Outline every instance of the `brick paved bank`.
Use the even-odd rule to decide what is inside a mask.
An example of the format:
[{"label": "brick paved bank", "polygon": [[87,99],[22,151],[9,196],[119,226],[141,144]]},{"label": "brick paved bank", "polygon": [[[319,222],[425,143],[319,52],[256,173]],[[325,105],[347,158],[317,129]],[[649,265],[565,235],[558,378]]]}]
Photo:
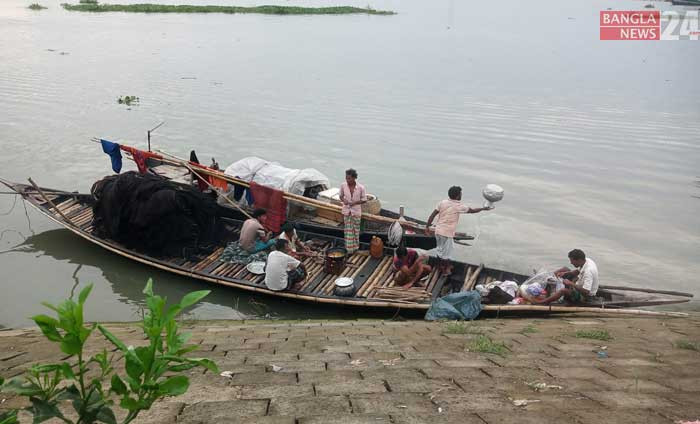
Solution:
[{"label": "brick paved bank", "polygon": [[[191,373],[191,388],[185,395],[162,402],[140,418],[141,423],[379,423],[642,423],[646,424],[700,420],[700,352],[687,347],[700,341],[700,318],[617,318],[561,317],[533,319],[488,319],[462,325],[444,323],[373,321],[279,322],[275,321],[199,322],[190,328],[194,342],[202,345],[197,355],[214,359],[222,371],[232,371],[232,378],[202,373]],[[7,378],[21,373],[28,364],[39,361],[56,361],[62,355],[35,330],[0,331],[0,375]],[[144,343],[137,329],[129,324],[109,326],[129,344]],[[474,352],[483,346],[484,335],[508,348],[500,354]],[[19,399],[0,394],[0,409],[21,406]],[[97,350],[106,345],[97,334],[91,348]],[[583,338],[602,335],[606,330],[611,340]]]}]

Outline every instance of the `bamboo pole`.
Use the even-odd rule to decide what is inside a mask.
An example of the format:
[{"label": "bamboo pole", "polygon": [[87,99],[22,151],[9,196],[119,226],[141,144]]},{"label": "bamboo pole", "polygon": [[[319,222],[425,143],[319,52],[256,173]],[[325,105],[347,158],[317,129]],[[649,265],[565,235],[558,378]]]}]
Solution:
[{"label": "bamboo pole", "polygon": [[680,312],[650,311],[634,309],[615,309],[588,307],[566,306],[527,305],[482,305],[482,310],[497,311],[529,311],[552,312],[588,312],[598,314],[642,315],[653,316],[685,317],[689,314]]},{"label": "bamboo pole", "polygon": [[[283,197],[288,200],[294,201],[313,206],[317,208],[337,213],[342,215],[342,207],[291,193],[283,192]],[[211,176],[236,184],[246,187],[250,187],[250,182],[230,176],[220,171],[217,171],[199,164],[196,168],[199,173]],[[155,150],[160,154],[170,157],[170,159],[162,156],[155,158],[172,165],[183,166],[192,171],[189,161],[168,153],[162,150]],[[363,212],[361,218],[370,221],[392,224],[397,221],[395,219]],[[402,226],[419,231],[425,231],[425,225],[419,224],[409,221],[400,221]],[[99,143],[99,139],[93,138],[93,142]],[[141,150],[128,146],[124,145],[130,149]]]},{"label": "bamboo pole", "polygon": [[70,224],[73,227],[80,228],[74,224],[73,221],[66,217],[61,211],[44,193],[32,179],[28,177],[28,181],[29,181],[33,187],[48,204],[55,209],[58,214],[64,219],[66,223]]},{"label": "bamboo pole", "polygon": [[470,282],[470,278],[473,270],[474,269],[472,266],[468,265],[467,268],[467,270],[461,291],[467,291],[468,283]]},{"label": "bamboo pole", "polygon": [[472,276],[467,287],[466,291],[468,291],[473,290],[477,280],[480,274],[484,267],[484,265],[482,262]]}]

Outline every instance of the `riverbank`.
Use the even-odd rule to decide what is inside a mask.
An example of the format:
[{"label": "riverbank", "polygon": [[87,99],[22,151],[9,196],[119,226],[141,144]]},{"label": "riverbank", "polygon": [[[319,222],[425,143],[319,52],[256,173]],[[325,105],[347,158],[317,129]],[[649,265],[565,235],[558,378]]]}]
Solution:
[{"label": "riverbank", "polygon": [[[559,422],[592,423],[670,423],[700,419],[700,352],[696,350],[700,339],[700,315],[686,318],[594,318],[577,316],[533,319],[489,319],[468,323],[431,323],[420,321],[223,321],[193,322],[186,326],[201,349],[193,355],[215,359],[221,371],[228,371],[232,377],[192,372],[190,390],[184,395],[160,403],[138,420],[142,423],[353,423],[551,423]],[[34,329],[0,331],[0,375],[7,378],[17,375],[31,363],[60,360],[58,349]],[[112,324],[110,329],[128,344],[143,344],[140,332],[133,324]],[[22,406],[20,400],[2,395],[0,409]],[[96,337],[91,347],[97,350],[108,345]]]}]

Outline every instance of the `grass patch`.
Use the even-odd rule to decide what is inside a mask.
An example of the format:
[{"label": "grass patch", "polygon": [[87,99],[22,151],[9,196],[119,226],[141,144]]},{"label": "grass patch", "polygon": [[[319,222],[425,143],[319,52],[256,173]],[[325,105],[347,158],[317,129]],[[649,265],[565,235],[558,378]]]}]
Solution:
[{"label": "grass patch", "polygon": [[322,7],[306,7],[290,6],[268,5],[248,7],[234,6],[191,5],[136,4],[100,4],[80,1],[80,4],[62,4],[63,8],[70,11],[95,12],[120,12],[143,13],[223,13],[227,14],[248,13],[287,15],[329,14],[333,15],[342,14],[392,15],[396,12],[390,11],[376,10],[369,7],[365,8],[346,6]]},{"label": "grass patch", "polygon": [[46,9],[48,8],[37,3],[34,3],[30,5],[29,4],[28,9],[35,10],[41,10]]},{"label": "grass patch", "polygon": [[82,4],[96,4],[99,2],[96,0],[79,0],[79,3]]},{"label": "grass patch", "polygon": [[467,347],[468,351],[473,352],[486,353],[495,354],[503,357],[508,353],[508,349],[503,342],[497,342],[493,341],[490,337],[483,335],[479,335],[476,339],[471,342]]},{"label": "grass patch", "polygon": [[676,347],[682,349],[697,351],[700,351],[700,342],[694,342],[687,340],[681,340],[677,342],[676,343]]},{"label": "grass patch", "polygon": [[533,325],[529,325],[527,326],[521,330],[522,335],[523,334],[526,334],[537,333],[538,331]]},{"label": "grass patch", "polygon": [[443,334],[482,334],[483,330],[482,329],[470,324],[459,322],[451,322],[444,327]]},{"label": "grass patch", "polygon": [[611,340],[613,337],[609,334],[607,330],[578,330],[574,335],[574,337],[606,341]]}]

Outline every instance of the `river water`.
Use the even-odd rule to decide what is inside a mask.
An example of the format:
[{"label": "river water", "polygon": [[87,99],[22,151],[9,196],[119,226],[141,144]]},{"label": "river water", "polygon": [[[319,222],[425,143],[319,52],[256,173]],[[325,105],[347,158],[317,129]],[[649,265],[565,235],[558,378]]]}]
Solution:
[{"label": "river water", "polygon": [[[153,146],[184,156],[193,147],[206,162],[212,155],[224,166],[244,156],[256,155],[296,167],[316,167],[338,185],[347,167],[357,168],[361,181],[391,209],[405,203],[408,215],[426,218],[451,185],[462,185],[466,203],[481,204],[481,188],[491,182],[505,187],[506,197],[493,211],[463,217],[459,228],[477,235],[472,247],[458,247],[458,258],[518,271],[567,265],[567,251],[579,247],[598,263],[602,283],[687,291],[699,296],[700,180],[700,98],[698,42],[599,42],[598,12],[607,8],[640,9],[647,2],[568,0],[478,2],[403,0],[372,1],[371,7],[398,11],[397,16],[323,16],[90,14],[64,11],[56,0],[41,1],[48,9],[36,13],[25,8],[29,1],[3,0],[0,5],[0,177],[17,181],[31,177],[43,186],[86,191],[97,178],[111,173],[108,158],[88,138],[97,136],[145,147],[145,131],[163,120],[167,123],[154,133]],[[40,301],[59,301],[77,284],[96,284],[86,314],[92,320],[132,320],[138,317],[145,280],[154,277],[156,291],[175,298],[202,285],[160,272],[105,252],[51,223],[10,195],[0,195],[1,326],[12,327],[30,324],[27,317],[44,311]],[[232,289],[212,287],[213,293],[189,314],[196,318],[243,318],[267,316],[284,318],[355,317],[358,313],[249,295]],[[126,94],[140,97],[140,103],[128,107],[115,101]],[[367,0],[342,2],[364,7]],[[190,0],[188,4],[214,4],[218,2]],[[700,310],[699,301],[683,307]],[[293,2],[304,6],[322,2]]]}]

